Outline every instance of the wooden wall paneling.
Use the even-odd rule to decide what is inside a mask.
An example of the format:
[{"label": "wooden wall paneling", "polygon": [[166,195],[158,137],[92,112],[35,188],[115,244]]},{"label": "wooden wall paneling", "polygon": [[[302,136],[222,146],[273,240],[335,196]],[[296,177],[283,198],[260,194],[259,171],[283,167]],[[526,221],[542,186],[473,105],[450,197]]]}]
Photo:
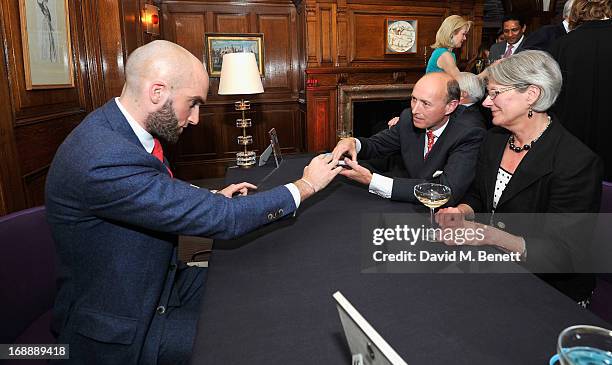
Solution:
[{"label": "wooden wall paneling", "polygon": [[317,11],[317,5],[315,1],[306,1],[305,10],[305,24],[306,32],[305,36],[307,53],[306,51],[307,64],[307,68],[320,66],[319,46],[320,40],[319,41],[320,31],[317,26],[318,22]]},{"label": "wooden wall paneling", "polygon": [[[17,159],[17,152],[14,135],[13,124],[14,117],[12,107],[10,83],[6,62],[0,63],[0,100],[4,100],[0,105],[0,211],[0,215],[4,215],[10,212],[22,209],[26,207],[25,196],[20,178],[21,174],[20,168]],[[3,0],[0,4],[0,30],[2,39],[6,39],[6,30],[9,9],[7,9],[7,2]],[[6,48],[2,47],[0,51],[3,60],[7,59]]]},{"label": "wooden wall paneling", "polygon": [[[97,4],[97,13],[91,20],[97,23],[96,31],[99,45],[101,51],[98,59],[102,73],[101,76],[104,81],[104,99],[96,103],[98,108],[109,99],[120,95],[125,81],[125,64],[127,60],[127,53],[123,46],[122,38],[136,43],[137,32],[131,27],[122,27],[122,23],[121,19],[130,19],[132,25],[135,21],[135,18],[139,18],[139,11],[138,7],[130,13],[129,5],[127,5],[132,3],[126,2],[120,9],[120,4],[115,1],[100,1],[95,3]],[[104,14],[104,17],[97,16],[97,14]]]},{"label": "wooden wall paneling", "polygon": [[347,45],[348,41],[346,37],[348,33],[348,9],[347,5],[346,0],[338,0],[337,3],[336,15],[337,31],[336,35],[337,43],[337,51],[335,66],[347,66],[348,62],[347,57]]},{"label": "wooden wall paneling", "polygon": [[330,150],[335,146],[337,105],[336,87],[321,87],[314,89],[307,89],[307,96],[308,111],[307,116],[307,149],[311,152],[317,152],[325,150]]},{"label": "wooden wall paneling", "polygon": [[196,57],[204,62],[205,44],[204,46],[205,21],[204,14],[191,14],[179,13],[177,14],[173,14],[173,25],[175,36],[174,41],[192,53]]},{"label": "wooden wall paneling", "polygon": [[[442,8],[406,7],[390,6],[374,9],[368,6],[360,5],[349,6],[349,31],[346,36],[349,37],[349,66],[356,66],[360,64],[407,64],[413,66],[425,66],[424,53],[430,54],[429,47],[435,40],[435,34],[446,14],[446,10]],[[385,19],[395,17],[405,17],[417,20],[417,50],[416,54],[394,55],[385,55]]]},{"label": "wooden wall paneling", "polygon": [[299,113],[299,106],[295,103],[288,104],[271,104],[263,106],[259,115],[261,116],[259,120],[256,124],[259,128],[256,142],[261,152],[270,144],[268,132],[272,127],[276,129],[281,149],[283,153],[297,153],[301,151],[302,141],[301,143],[302,135],[300,128]]},{"label": "wooden wall paneling", "polygon": [[221,13],[214,13],[214,17],[215,19],[214,23],[216,32],[237,33],[249,33],[250,26],[249,25],[249,14],[247,13],[238,14],[228,13],[227,14]]},{"label": "wooden wall paneling", "polygon": [[306,18],[306,11],[303,1],[296,10],[295,14],[297,27],[297,41],[295,45],[297,48],[296,53],[297,61],[296,70],[298,70],[297,88],[298,96],[301,99],[305,100],[306,79],[304,71],[306,67],[307,49]]},{"label": "wooden wall paneling", "polygon": [[317,60],[319,65],[331,65],[335,64],[337,51],[336,13],[336,4],[323,3],[317,5],[317,11],[318,15],[317,22],[318,22],[317,26],[319,46],[317,48]]},{"label": "wooden wall paneling", "polygon": [[268,93],[275,92],[283,92],[287,94],[292,94],[293,90],[293,82],[292,77],[294,74],[292,70],[294,66],[293,53],[295,41],[295,30],[291,23],[291,13],[286,14],[258,14],[258,31],[264,33],[265,71],[265,77],[263,81],[264,90]]}]

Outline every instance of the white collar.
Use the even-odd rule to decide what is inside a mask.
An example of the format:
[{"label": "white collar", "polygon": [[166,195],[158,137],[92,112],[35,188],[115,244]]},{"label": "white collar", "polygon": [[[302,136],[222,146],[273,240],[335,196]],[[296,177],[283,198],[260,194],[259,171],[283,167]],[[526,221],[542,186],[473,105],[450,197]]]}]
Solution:
[{"label": "white collar", "polygon": [[114,99],[121,112],[127,120],[130,126],[138,138],[140,142],[147,152],[150,153],[153,151],[154,145],[154,141],[153,136],[149,133],[131,116],[120,102],[118,96]]},{"label": "white collar", "polygon": [[[520,45],[524,39],[525,38],[524,33],[519,40],[519,41],[512,45],[513,49],[512,47],[513,54],[515,53],[517,49]],[[506,41],[507,45],[506,50],[510,44],[507,42]]]},{"label": "white collar", "polygon": [[[432,131],[435,137],[435,139],[439,138],[448,124],[448,121],[451,119],[449,118],[441,127],[437,129]],[[429,130],[428,128],[427,130]]]},{"label": "white collar", "polygon": [[570,33],[569,24],[568,20],[563,20],[562,24],[565,29],[566,33]]},{"label": "white collar", "polygon": [[459,104],[465,106],[466,108],[471,106],[475,104],[476,103],[466,103],[462,104]]}]

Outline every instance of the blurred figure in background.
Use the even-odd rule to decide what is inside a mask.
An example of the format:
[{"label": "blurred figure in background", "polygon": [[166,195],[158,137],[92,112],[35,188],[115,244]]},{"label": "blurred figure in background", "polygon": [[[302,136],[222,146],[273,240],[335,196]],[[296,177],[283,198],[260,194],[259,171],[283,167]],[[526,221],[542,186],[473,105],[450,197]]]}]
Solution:
[{"label": "blurred figure in background", "polygon": [[461,95],[459,105],[455,111],[457,118],[464,120],[469,120],[469,124],[481,125],[482,127],[489,126],[484,116],[481,111],[481,101],[485,92],[484,84],[481,78],[472,73],[466,72],[461,72],[456,78],[459,84]]},{"label": "blurred figure in background", "polygon": [[472,25],[472,21],[469,21],[458,15],[451,15],[444,20],[441,25],[436,34],[436,42],[430,47],[434,49],[427,64],[426,73],[435,72],[445,72],[454,77],[458,75],[460,71],[457,66],[456,57],[453,50],[462,46],[463,42],[467,39],[466,36]]},{"label": "blurred figure in background", "polygon": [[549,50],[560,66],[564,81],[561,93],[553,108],[563,125],[573,134],[602,157],[605,165],[605,180],[612,181],[612,144],[609,139],[612,134],[612,119],[608,105],[612,99],[612,69],[610,65],[612,55],[612,0],[575,0],[570,12],[569,21],[571,32],[555,41]]},{"label": "blurred figure in background", "polygon": [[574,0],[568,0],[565,4],[563,10],[563,21],[558,24],[545,25],[529,35],[525,41],[523,48],[530,49],[548,51],[554,41],[559,38],[569,33],[569,14]]},{"label": "blurred figure in background", "polygon": [[496,43],[500,43],[505,41],[505,38],[503,28],[500,28],[497,34],[496,39]]},{"label": "blurred figure in background", "polygon": [[486,44],[482,43],[479,48],[477,54],[472,57],[468,62],[464,69],[467,72],[475,73],[476,74],[480,74],[485,68],[489,66],[489,57],[490,51]]}]

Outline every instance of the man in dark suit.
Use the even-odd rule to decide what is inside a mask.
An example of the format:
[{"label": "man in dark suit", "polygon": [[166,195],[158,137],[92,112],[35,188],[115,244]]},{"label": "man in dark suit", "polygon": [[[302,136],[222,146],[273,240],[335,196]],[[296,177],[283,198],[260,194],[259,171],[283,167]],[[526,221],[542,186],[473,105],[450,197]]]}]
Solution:
[{"label": "man in dark suit", "polygon": [[456,78],[461,91],[461,95],[457,109],[455,110],[456,118],[460,119],[465,123],[472,125],[478,125],[489,128],[491,127],[491,120],[486,118],[482,111],[481,101],[484,95],[484,83],[479,77],[472,73],[468,72],[461,72]]},{"label": "man in dark suit", "polygon": [[569,25],[568,20],[573,0],[569,0],[564,4],[563,15],[563,19],[562,23],[556,24],[546,25],[531,33],[527,38],[523,46],[524,49],[548,51],[555,40],[569,33]]},{"label": "man in dark suit", "polygon": [[200,299],[204,290],[205,271],[200,268],[188,268],[177,259],[178,234],[228,238],[235,237],[294,212],[302,201],[326,186],[341,169],[323,156],[315,157],[300,180],[259,194],[245,196],[247,189],[255,187],[247,183],[232,185],[216,193],[201,189],[173,177],[159,142],[175,143],[184,128],[199,121],[199,105],[205,101],[208,93],[208,76],[201,62],[184,48],[166,41],[155,41],[133,51],[126,65],[126,82],[121,95],[90,114],[66,139],[58,149],[49,171],[46,188],[46,210],[58,251],[58,290],[54,310],[53,331],[58,335],[57,342],[70,345],[70,361],[81,364],[179,364],[188,361],[195,334]]},{"label": "man in dark suit", "polygon": [[[416,83],[412,93],[411,108],[403,111],[398,124],[369,138],[348,138],[340,140],[332,154],[334,161],[347,153],[351,158],[344,158],[345,163],[352,169],[345,169],[339,174],[369,186],[369,191],[385,198],[402,201],[417,202],[413,192],[414,186],[423,182],[435,180],[450,187],[452,191],[451,204],[461,199],[474,178],[474,171],[478,150],[485,133],[482,127],[455,117],[453,113],[459,103],[460,91],[457,81],[445,73],[431,73],[425,75]],[[361,159],[381,158],[399,152],[405,167],[406,176],[401,178],[392,178],[372,173],[357,162],[357,158]]]},{"label": "man in dark suit", "polygon": [[522,17],[514,14],[509,14],[504,17],[502,24],[505,41],[493,44],[490,49],[489,58],[490,62],[492,63],[500,59],[508,57],[523,50],[523,44],[526,37],[525,36],[526,25],[523,20]]}]

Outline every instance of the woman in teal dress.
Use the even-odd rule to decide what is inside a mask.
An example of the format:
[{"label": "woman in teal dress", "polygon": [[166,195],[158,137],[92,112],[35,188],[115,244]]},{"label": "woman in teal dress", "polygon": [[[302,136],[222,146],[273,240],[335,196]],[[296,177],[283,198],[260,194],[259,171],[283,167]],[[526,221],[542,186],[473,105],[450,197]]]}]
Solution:
[{"label": "woman in teal dress", "polygon": [[444,20],[441,25],[436,34],[436,41],[431,47],[433,51],[427,65],[426,73],[435,72],[445,72],[454,77],[461,73],[457,66],[455,56],[453,49],[461,47],[466,38],[466,36],[472,25],[472,21],[469,21],[458,15],[451,15]]}]

